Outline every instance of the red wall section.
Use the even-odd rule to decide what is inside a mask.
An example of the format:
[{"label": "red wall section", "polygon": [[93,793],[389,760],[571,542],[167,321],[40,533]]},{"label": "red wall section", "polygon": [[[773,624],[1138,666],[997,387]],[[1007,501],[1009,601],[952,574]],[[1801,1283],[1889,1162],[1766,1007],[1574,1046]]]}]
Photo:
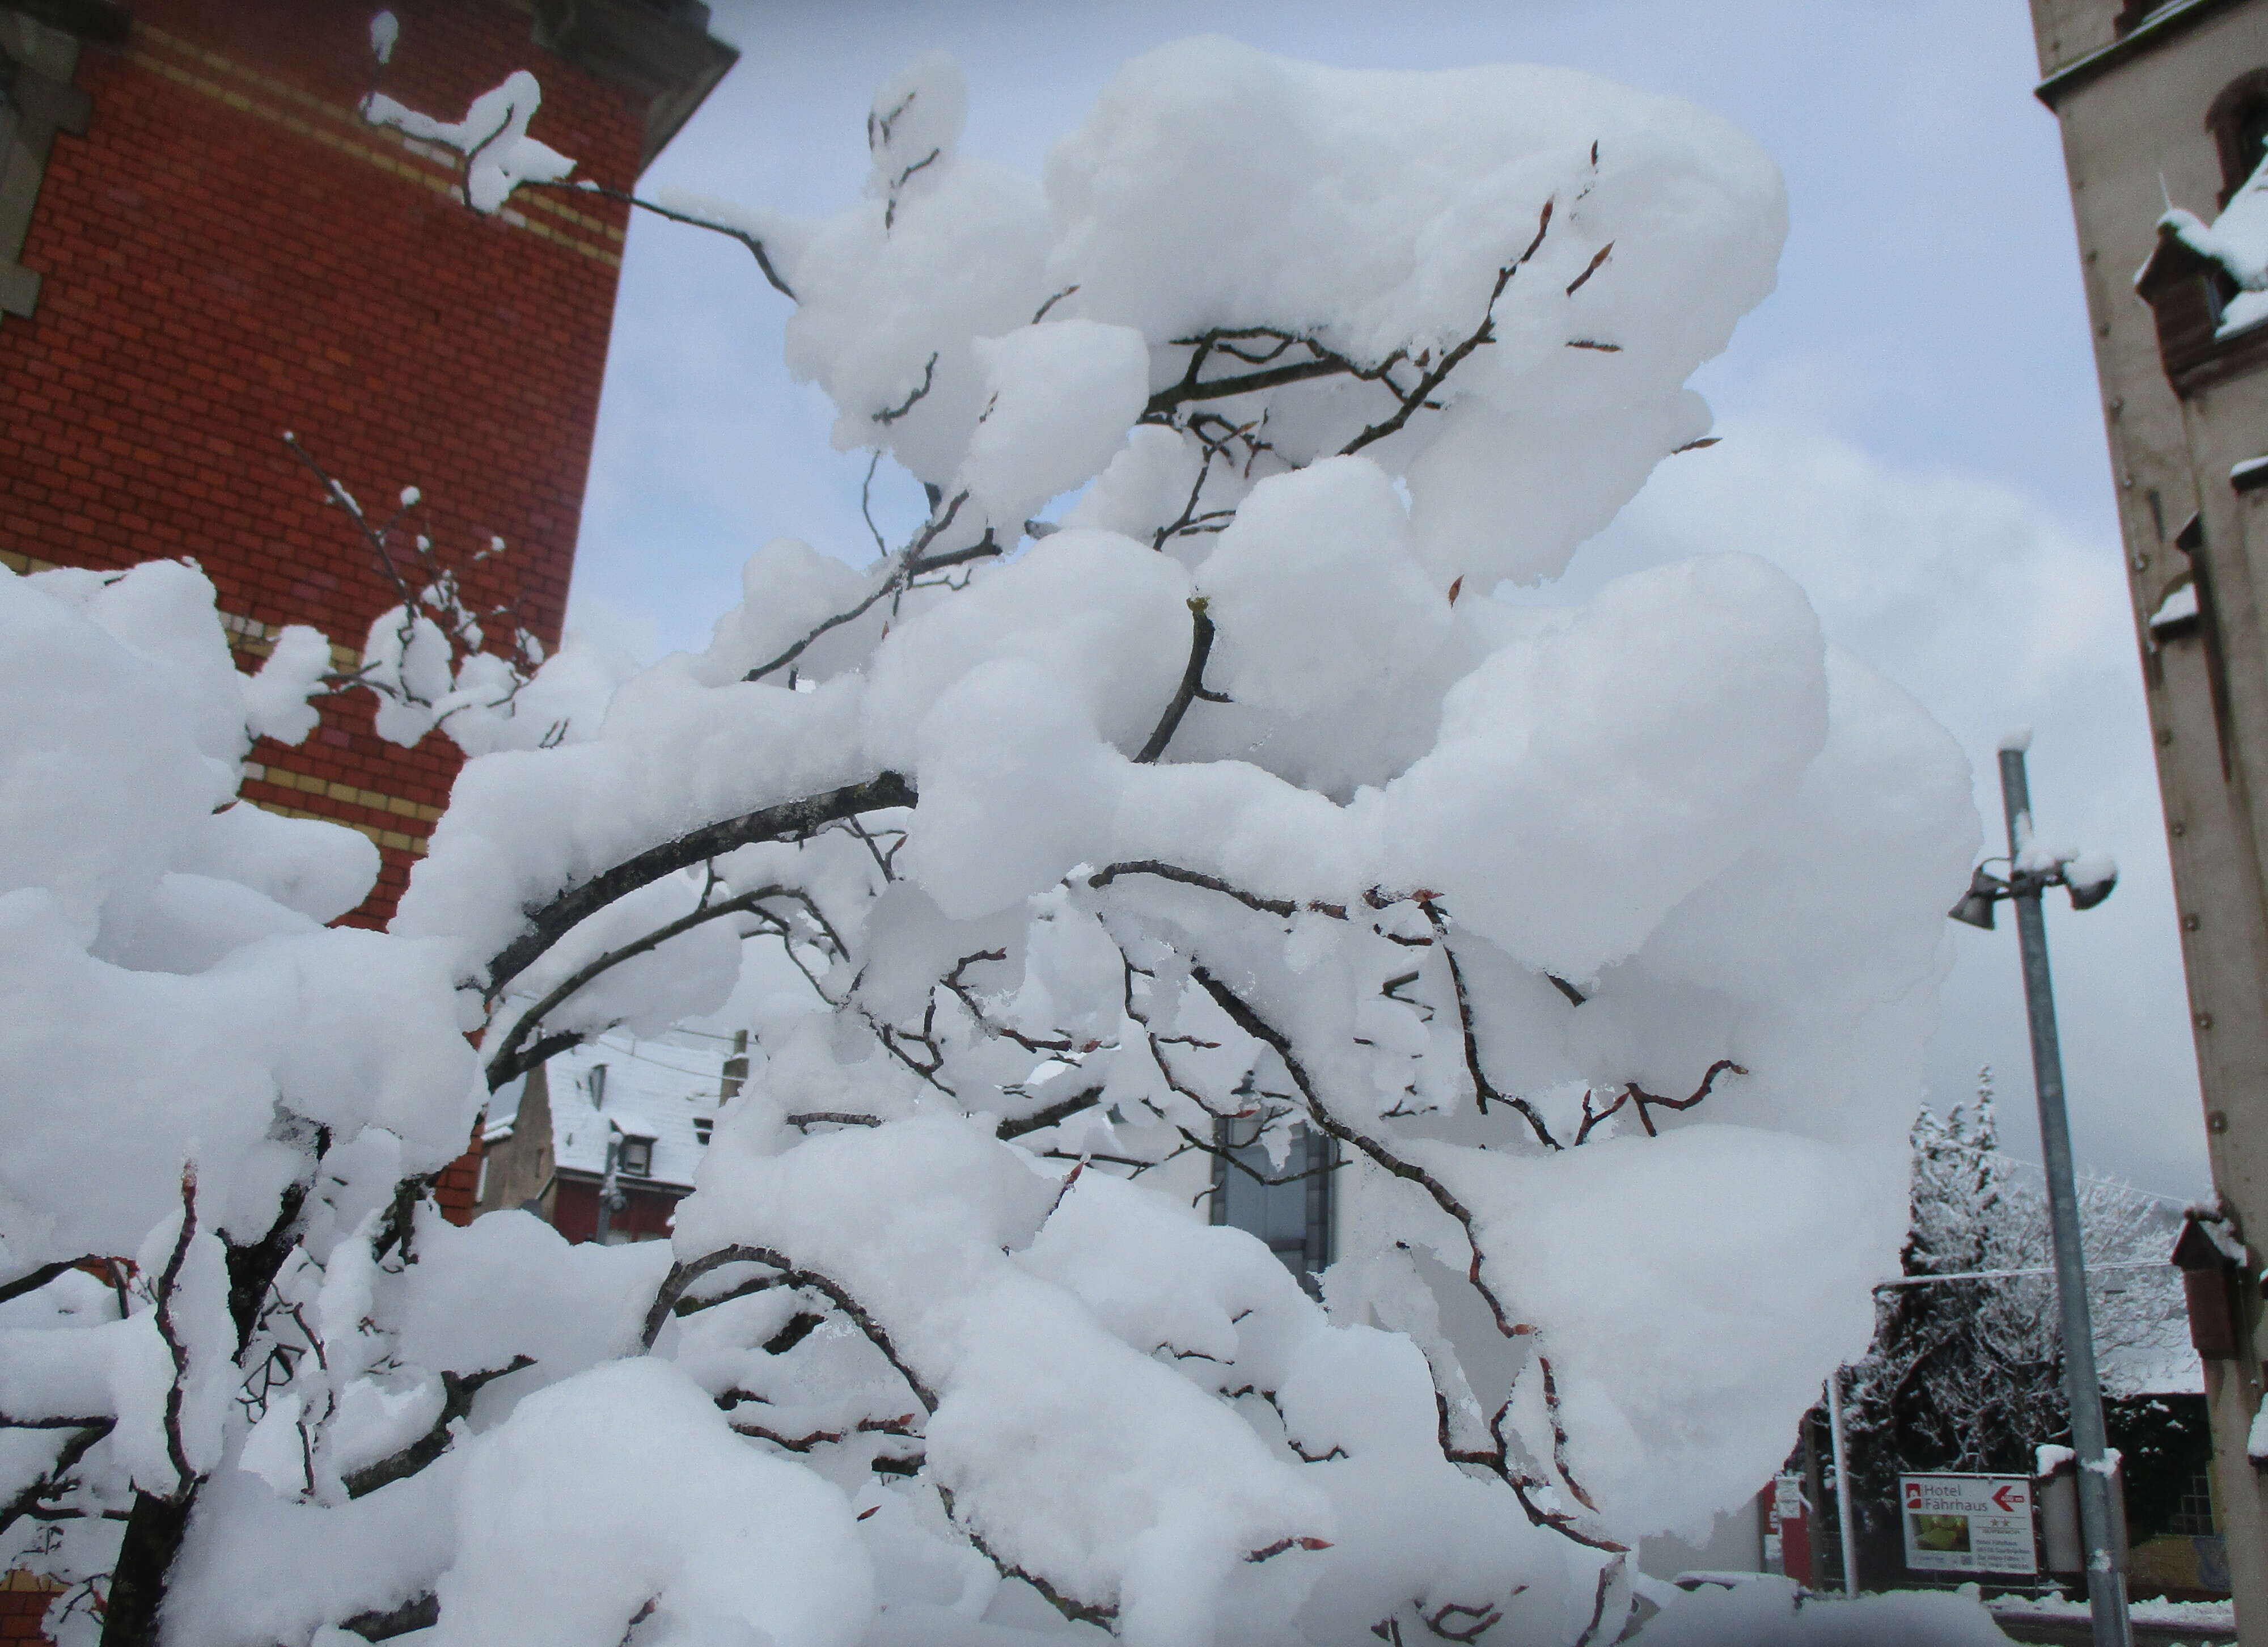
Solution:
[{"label": "red wall section", "polygon": [[[509,604],[548,647],[558,639],[615,293],[623,209],[585,195],[520,193],[508,215],[484,219],[448,196],[452,168],[352,113],[372,78],[365,0],[136,0],[134,36],[124,52],[84,51],[77,80],[93,100],[87,133],[56,137],[21,259],[44,277],[35,314],[0,317],[0,549],[14,562],[116,568],[154,558],[193,557],[216,582],[224,612],[266,626],[309,622],[357,654],[370,622],[396,599],[346,520],[281,444],[290,429],[373,512],[413,484],[428,499],[416,519],[445,557],[465,562],[495,534],[509,552],[464,572],[474,605]],[[448,120],[515,68],[535,70],[545,93],[531,131],[611,185],[629,182],[639,151],[641,119],[622,95],[533,46],[528,14],[498,0],[391,0],[402,30],[384,86],[404,102]],[[379,890],[352,920],[386,920],[460,763],[439,734],[408,752],[373,735],[366,693],[334,702],[305,746],[257,748],[248,799],[350,822],[379,840],[387,866]]]},{"label": "red wall section", "polygon": [[[670,1232],[679,1193],[622,1185],[625,1204],[608,1220],[615,1238],[648,1239],[665,1238]],[[587,1181],[563,1178],[556,1185],[553,1225],[570,1242],[585,1243],[595,1237],[598,1209],[598,1185]]]}]

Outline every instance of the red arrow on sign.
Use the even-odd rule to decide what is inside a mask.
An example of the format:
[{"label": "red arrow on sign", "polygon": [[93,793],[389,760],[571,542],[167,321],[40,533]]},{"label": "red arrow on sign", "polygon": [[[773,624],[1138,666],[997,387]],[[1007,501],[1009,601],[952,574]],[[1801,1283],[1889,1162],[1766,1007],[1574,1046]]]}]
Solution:
[{"label": "red arrow on sign", "polygon": [[2023,1503],[2022,1489],[2012,1483],[2002,1486],[1991,1496],[1992,1500],[2004,1512],[2012,1511]]}]

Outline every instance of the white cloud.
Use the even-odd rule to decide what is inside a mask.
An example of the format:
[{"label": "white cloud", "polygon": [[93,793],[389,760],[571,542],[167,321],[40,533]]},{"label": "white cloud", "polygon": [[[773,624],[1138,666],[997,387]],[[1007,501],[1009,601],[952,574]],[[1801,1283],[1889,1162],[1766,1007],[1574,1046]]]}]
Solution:
[{"label": "white cloud", "polygon": [[[2200,1190],[2205,1180],[2201,1119],[2145,703],[2115,536],[2080,530],[2037,498],[2004,482],[1949,468],[1895,465],[1818,425],[1754,418],[1722,425],[1720,446],[1668,461],[1612,527],[1581,552],[1567,581],[1534,599],[1577,599],[1601,580],[1641,565],[1726,548],[1755,551],[1781,565],[1809,591],[1828,633],[1906,687],[1957,735],[1978,764],[1977,802],[1991,839],[1999,838],[2002,813],[1992,750],[2002,731],[2033,724],[2032,788],[2043,826],[2058,838],[2114,852],[2124,870],[2118,894],[2083,917],[2051,910],[2051,930],[2074,1129],[2083,1164],[2176,1194]],[[2030,1063],[2013,934],[2006,920],[1995,934],[1954,927],[1957,949],[1931,1067],[1937,1103],[1964,1099],[1980,1063],[1996,1067],[2009,1134],[2029,1136]]]}]

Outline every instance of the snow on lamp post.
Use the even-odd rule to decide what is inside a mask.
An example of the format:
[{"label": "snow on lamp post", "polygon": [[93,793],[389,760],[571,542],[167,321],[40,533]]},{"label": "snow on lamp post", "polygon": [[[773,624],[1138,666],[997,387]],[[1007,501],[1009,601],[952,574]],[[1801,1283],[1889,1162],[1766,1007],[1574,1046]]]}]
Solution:
[{"label": "snow on lamp post", "polygon": [[1996,901],[2013,901],[2016,913],[2041,1130],[2064,1357],[2065,1381],[2079,1464],[2079,1494],[2095,1647],[2132,1647],[2124,1574],[2117,1562],[2109,1454],[2089,1314],[2075,1183],[2041,899],[2045,887],[2066,886],[2074,909],[2088,910],[2107,898],[2116,883],[2116,868],[2108,857],[2042,848],[2034,835],[2025,761],[2031,735],[2026,727],[2002,739],[1998,755],[2008,839],[2008,875],[2005,881],[1977,867],[1968,891],[1949,913],[1952,919],[1991,931]]},{"label": "snow on lamp post", "polygon": [[619,1186],[618,1174],[624,1136],[621,1126],[609,1119],[603,1171],[599,1188],[596,1218],[593,1240],[599,1244],[606,1244],[611,1230],[612,1215],[626,1205],[626,1197]]}]

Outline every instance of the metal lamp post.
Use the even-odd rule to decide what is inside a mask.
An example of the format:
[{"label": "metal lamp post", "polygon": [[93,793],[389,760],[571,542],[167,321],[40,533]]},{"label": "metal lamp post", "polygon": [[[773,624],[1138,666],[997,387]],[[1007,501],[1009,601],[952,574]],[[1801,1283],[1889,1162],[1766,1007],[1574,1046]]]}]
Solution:
[{"label": "metal lamp post", "polygon": [[626,1204],[626,1198],[619,1185],[618,1178],[623,1134],[621,1128],[610,1118],[593,1240],[597,1244],[605,1244],[611,1231],[612,1215]]},{"label": "metal lamp post", "polygon": [[2006,898],[2015,906],[2047,1185],[2067,1398],[2079,1467],[2077,1473],[2094,1647],[2132,1647],[2124,1581],[2115,1551],[2111,1472],[2091,1331],[2073,1161],[2041,900],[2045,887],[2065,885],[2076,909],[2091,908],[2109,896],[2116,875],[2081,879],[2070,873],[2071,863],[2037,851],[2034,839],[2025,760],[2029,737],[2029,730],[2002,740],[1998,757],[2007,828],[2009,875],[2004,883],[1980,866],[1951,918],[1990,930],[1994,902]]},{"label": "metal lamp post", "polygon": [[1836,1501],[1839,1548],[1845,1594],[1855,1599],[1859,1594],[1856,1526],[1852,1507],[1843,1409],[1843,1367],[1838,1366],[1826,1382],[1830,1431],[1830,1444],[1836,1476]]}]

